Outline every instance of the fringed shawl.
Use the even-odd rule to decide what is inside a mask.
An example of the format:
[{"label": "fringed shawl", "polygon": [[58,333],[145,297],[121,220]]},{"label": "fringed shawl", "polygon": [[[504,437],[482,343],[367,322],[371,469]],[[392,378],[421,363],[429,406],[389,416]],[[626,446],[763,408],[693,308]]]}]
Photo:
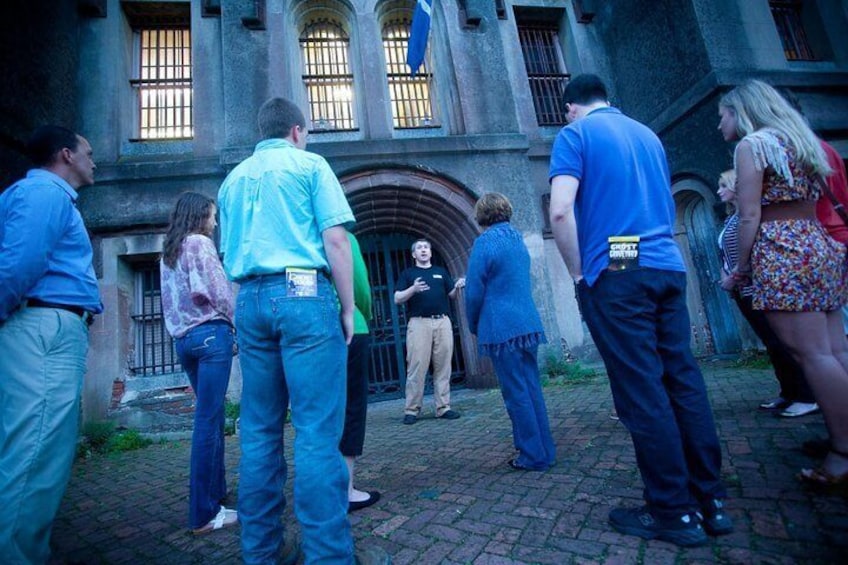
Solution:
[{"label": "fringed shawl", "polygon": [[[794,186],[795,180],[790,168],[789,155],[782,135],[778,130],[771,128],[764,128],[745,136],[741,141],[747,141],[752,149],[755,170],[763,171],[770,166],[778,175],[786,180],[789,186]],[[734,154],[734,168],[738,168],[736,152]]]}]

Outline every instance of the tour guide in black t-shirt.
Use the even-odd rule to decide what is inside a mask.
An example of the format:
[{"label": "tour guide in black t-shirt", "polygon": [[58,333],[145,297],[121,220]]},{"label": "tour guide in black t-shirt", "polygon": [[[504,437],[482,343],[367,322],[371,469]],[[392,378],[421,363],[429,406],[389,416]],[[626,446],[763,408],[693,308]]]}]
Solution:
[{"label": "tour guide in black t-shirt", "polygon": [[404,424],[415,424],[422,406],[425,376],[431,360],[433,365],[434,400],[436,409],[436,417],[450,420],[460,418],[460,413],[450,409],[450,382],[453,347],[453,332],[449,315],[449,298],[455,298],[458,290],[465,286],[465,277],[459,278],[454,282],[446,270],[431,264],[432,252],[430,242],[421,238],[410,247],[416,266],[403,270],[395,287],[403,290],[395,291],[394,300],[397,305],[407,303],[407,363],[406,398]]}]

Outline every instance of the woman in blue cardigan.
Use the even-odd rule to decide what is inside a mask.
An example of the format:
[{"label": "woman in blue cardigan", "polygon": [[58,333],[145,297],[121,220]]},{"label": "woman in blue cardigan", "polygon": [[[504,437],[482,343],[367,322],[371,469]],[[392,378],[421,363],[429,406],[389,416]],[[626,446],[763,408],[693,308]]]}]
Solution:
[{"label": "woman in blue cardigan", "polygon": [[490,192],[480,198],[475,207],[476,222],[486,231],[477,238],[472,248],[466,280],[465,304],[471,333],[476,334],[480,353],[491,358],[499,381],[506,408],[512,422],[514,443],[519,455],[507,462],[512,469],[543,471],[555,464],[555,450],[542,391],[537,360],[538,345],[546,341],[541,321],[531,294],[530,281],[530,257],[521,235],[509,224],[513,207],[504,195]]}]

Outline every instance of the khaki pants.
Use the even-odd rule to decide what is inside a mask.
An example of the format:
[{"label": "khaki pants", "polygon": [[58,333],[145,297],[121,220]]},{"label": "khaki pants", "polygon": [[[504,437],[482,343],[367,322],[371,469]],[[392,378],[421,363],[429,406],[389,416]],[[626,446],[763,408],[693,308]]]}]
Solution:
[{"label": "khaki pants", "polygon": [[405,414],[418,415],[422,407],[426,373],[432,360],[433,369],[434,399],[437,418],[450,409],[450,392],[451,362],[453,350],[453,331],[449,316],[438,318],[414,317],[409,319],[407,329],[407,369]]}]

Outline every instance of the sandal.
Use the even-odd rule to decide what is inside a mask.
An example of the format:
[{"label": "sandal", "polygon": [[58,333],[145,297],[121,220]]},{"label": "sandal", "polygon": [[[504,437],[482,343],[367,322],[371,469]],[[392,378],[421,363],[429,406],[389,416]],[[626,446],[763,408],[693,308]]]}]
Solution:
[{"label": "sandal", "polygon": [[229,509],[223,506],[220,506],[219,512],[212,520],[202,527],[193,529],[192,532],[195,535],[201,535],[233,525],[238,522],[238,515],[237,511]]},{"label": "sandal", "polygon": [[[802,469],[797,478],[803,483],[825,488],[848,487],[848,471],[838,475],[836,475],[826,470],[823,466],[813,469]],[[829,452],[848,460],[848,454],[831,448]]]}]

